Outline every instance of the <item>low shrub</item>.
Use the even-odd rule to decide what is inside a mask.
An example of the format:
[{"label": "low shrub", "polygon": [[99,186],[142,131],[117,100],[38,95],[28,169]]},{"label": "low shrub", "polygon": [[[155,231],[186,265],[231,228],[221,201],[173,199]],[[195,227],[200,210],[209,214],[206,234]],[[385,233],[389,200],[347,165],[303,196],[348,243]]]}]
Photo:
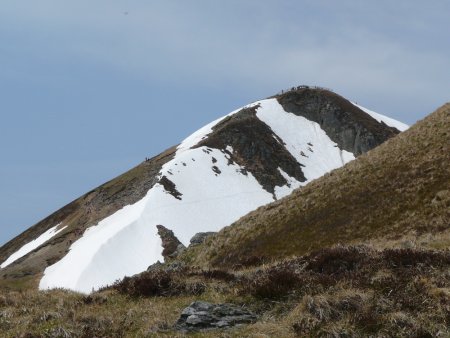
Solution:
[{"label": "low shrub", "polygon": [[432,266],[441,266],[450,265],[450,251],[442,252],[438,252],[426,250],[421,250],[413,249],[407,248],[409,249],[387,249],[383,251],[382,256],[388,266],[395,268],[398,267],[415,267],[419,265]]},{"label": "low shrub", "polygon": [[308,262],[306,269],[314,272],[333,275],[350,272],[356,270],[366,263],[371,258],[369,249],[363,246],[357,247],[348,247],[339,246],[331,248],[323,249],[313,253],[307,257]]},{"label": "low shrub", "polygon": [[171,272],[160,269],[161,270],[156,270],[148,271],[132,277],[125,277],[123,280],[116,282],[112,288],[123,294],[129,295],[133,297],[138,297],[142,296],[146,297],[155,296],[164,296],[162,297],[174,296],[183,294],[198,295],[204,292],[205,288],[205,284],[198,282],[194,282],[188,283],[184,280],[175,272]]},{"label": "low shrub", "polygon": [[236,276],[235,274],[225,270],[213,269],[209,269],[211,270],[202,270],[198,272],[189,273],[191,274],[189,275],[199,276],[203,277],[207,279],[214,279],[229,282],[236,280]]},{"label": "low shrub", "polygon": [[276,299],[288,295],[290,291],[299,286],[301,280],[299,276],[292,268],[275,266],[266,270],[259,271],[243,280],[241,286],[242,284],[241,294],[249,294],[257,298],[264,299]]}]

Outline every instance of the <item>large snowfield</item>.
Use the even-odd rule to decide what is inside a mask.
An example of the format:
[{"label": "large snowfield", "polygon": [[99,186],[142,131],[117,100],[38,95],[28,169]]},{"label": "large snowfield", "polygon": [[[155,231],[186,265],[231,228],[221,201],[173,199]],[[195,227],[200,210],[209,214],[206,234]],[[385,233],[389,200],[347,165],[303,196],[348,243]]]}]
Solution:
[{"label": "large snowfield", "polygon": [[[157,233],[156,225],[161,224],[173,231],[180,241],[187,246],[191,237],[198,232],[219,230],[260,206],[287,195],[297,188],[354,159],[354,155],[339,148],[316,123],[285,111],[275,98],[256,102],[249,106],[259,105],[256,115],[260,120],[268,125],[298,162],[303,164],[302,170],[307,180],[300,183],[280,169],[280,173],[286,178],[288,184],[275,188],[275,196],[263,189],[249,171],[245,176],[237,163],[229,164],[229,155],[233,150],[230,146],[225,150],[202,147],[191,149],[212,132],[212,128],[224,118],[217,120],[202,128],[183,141],[178,147],[174,158],[163,166],[159,174],[166,177],[175,184],[177,190],[182,194],[180,199],[175,198],[158,183],[149,190],[144,198],[132,205],[128,205],[95,225],[87,229],[80,239],[73,243],[68,254],[59,261],[47,268],[40,282],[40,289],[65,288],[86,293],[112,283],[117,280],[146,270],[148,266],[159,260],[163,261],[161,241]],[[42,244],[56,234],[56,226],[15,253],[2,264],[2,268]],[[401,130],[408,127],[399,122],[370,111],[371,116]],[[220,173],[213,171],[213,166],[219,167]],[[237,113],[239,109],[226,116]],[[365,108],[357,106],[368,112]]]}]

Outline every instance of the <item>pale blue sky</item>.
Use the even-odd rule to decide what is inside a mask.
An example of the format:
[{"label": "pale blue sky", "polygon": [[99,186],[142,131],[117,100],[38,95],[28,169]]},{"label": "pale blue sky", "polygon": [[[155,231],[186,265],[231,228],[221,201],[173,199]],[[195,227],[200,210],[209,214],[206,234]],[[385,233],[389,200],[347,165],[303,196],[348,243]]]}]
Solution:
[{"label": "pale blue sky", "polygon": [[141,161],[177,143],[204,124],[242,105],[273,94],[284,88],[301,84],[325,86],[371,109],[411,124],[449,100],[450,76],[450,1],[439,1],[287,0],[175,0],[171,1],[105,0],[42,0],[38,1],[2,0],[0,9],[0,245],[46,216],[87,191],[125,171]]}]

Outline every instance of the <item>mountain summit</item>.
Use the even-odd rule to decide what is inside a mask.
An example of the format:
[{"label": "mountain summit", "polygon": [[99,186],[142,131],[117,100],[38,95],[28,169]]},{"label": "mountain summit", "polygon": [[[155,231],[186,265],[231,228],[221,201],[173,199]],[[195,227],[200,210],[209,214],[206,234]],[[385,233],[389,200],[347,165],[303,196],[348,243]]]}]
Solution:
[{"label": "mountain summit", "polygon": [[328,90],[301,86],[240,108],[200,129],[184,140],[181,144],[145,161],[126,173],[89,192],[46,218],[0,248],[0,276],[4,279],[23,279],[38,283],[41,289],[61,287],[87,293],[123,277],[144,271],[151,264],[162,259],[162,243],[157,226],[162,225],[174,234],[181,243],[188,246],[190,240],[197,232],[218,231],[256,208],[288,195],[294,190],[336,168],[340,167],[406,129],[406,125],[361,107]]}]

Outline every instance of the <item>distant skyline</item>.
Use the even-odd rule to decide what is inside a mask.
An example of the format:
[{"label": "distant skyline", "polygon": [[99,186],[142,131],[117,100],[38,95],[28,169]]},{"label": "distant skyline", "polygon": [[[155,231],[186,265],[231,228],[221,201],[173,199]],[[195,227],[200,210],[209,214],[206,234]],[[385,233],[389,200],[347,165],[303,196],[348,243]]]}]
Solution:
[{"label": "distant skyline", "polygon": [[1,112],[0,135],[0,246],[61,207],[95,187],[179,142],[197,129],[238,107],[296,85],[316,85],[330,88],[339,94],[372,110],[410,124],[424,117],[449,100],[450,76],[449,1],[439,0],[428,2],[409,0],[388,1],[276,0],[219,1],[209,0],[184,1],[102,0],[91,1],[43,0],[38,2],[5,0],[0,7],[0,98]]}]

